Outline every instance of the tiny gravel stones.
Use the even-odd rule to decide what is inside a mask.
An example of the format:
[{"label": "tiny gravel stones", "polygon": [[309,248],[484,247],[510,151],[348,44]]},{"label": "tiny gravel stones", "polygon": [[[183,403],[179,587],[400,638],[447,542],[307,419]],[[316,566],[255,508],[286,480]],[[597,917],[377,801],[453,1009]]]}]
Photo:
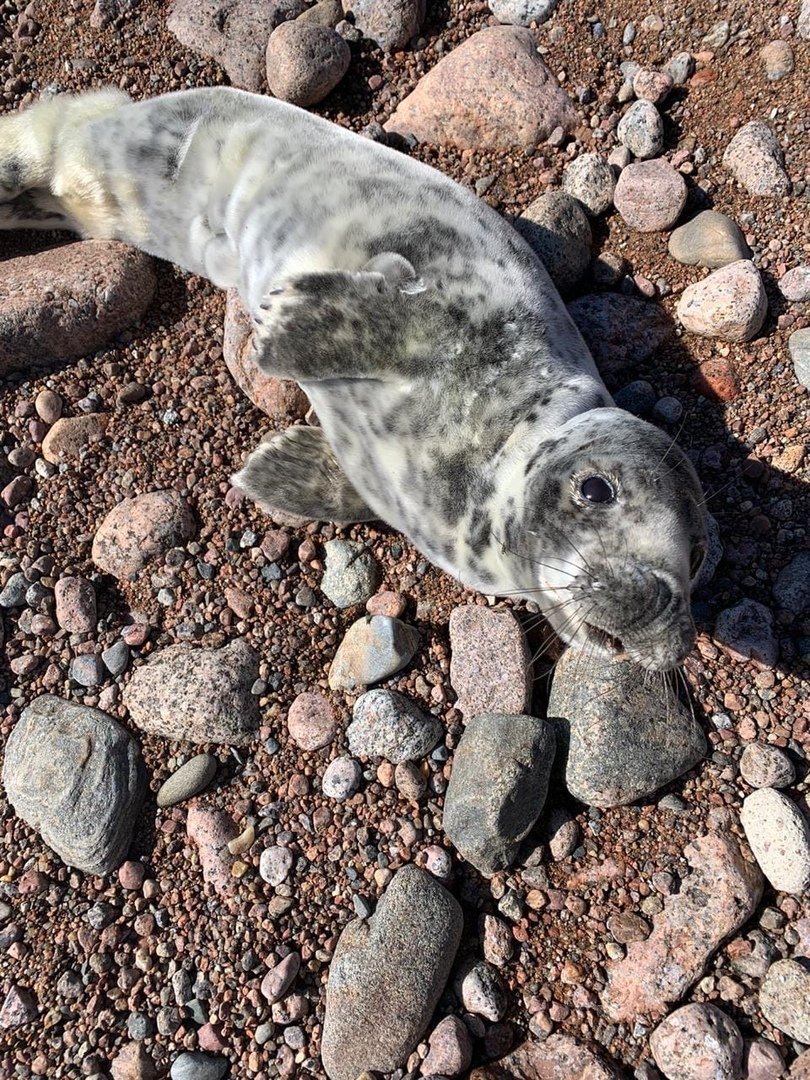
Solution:
[{"label": "tiny gravel stones", "polygon": [[608,984],[602,995],[602,1002],[608,1016],[615,1021],[636,1021],[640,1015],[661,1015],[669,1003],[680,1001],[688,990],[704,973],[708,961],[721,944],[744,924],[754,911],[762,895],[763,881],[758,867],[744,855],[738,841],[730,835],[709,834],[696,839],[686,847],[684,854],[693,871],[683,879],[680,892],[665,899],[663,910],[654,917],[653,931],[647,939],[628,944],[626,957],[609,969]]},{"label": "tiny gravel stones", "polygon": [[778,282],[778,288],[786,300],[791,303],[802,303],[810,301],[810,266],[802,265],[793,268],[782,275]]},{"label": "tiny gravel stones", "polygon": [[741,260],[749,259],[751,254],[742,232],[737,224],[725,214],[710,209],[698,214],[689,221],[672,232],[668,245],[669,254],[683,265],[696,265],[711,269],[716,269]]},{"label": "tiny gravel stones", "polygon": [[417,630],[395,618],[381,615],[363,616],[349,628],[338,649],[330,668],[328,679],[331,689],[355,690],[381,681],[405,667],[413,657],[419,645],[420,637]]},{"label": "tiny gravel stones", "polygon": [[744,342],[754,337],[762,327],[768,309],[767,298],[760,274],[753,262],[744,258],[716,270],[706,278],[687,287],[684,291],[677,305],[677,316],[684,328],[693,333],[732,342]]},{"label": "tiny gravel stones", "polygon": [[57,581],[54,590],[56,619],[61,629],[71,633],[81,634],[94,632],[97,620],[97,610],[95,589],[89,580],[79,577],[65,577]]},{"label": "tiny gravel stones", "polygon": [[260,856],[259,871],[261,878],[268,884],[274,887],[279,885],[286,880],[293,866],[294,860],[293,853],[287,848],[275,845],[264,850]]},{"label": "tiny gravel stones", "polygon": [[657,106],[664,102],[672,90],[674,83],[672,75],[667,72],[648,68],[640,68],[634,75],[632,83],[633,91],[638,99],[650,102]]},{"label": "tiny gravel stones", "polygon": [[630,150],[635,157],[643,160],[656,157],[662,152],[664,136],[663,122],[659,112],[653,103],[647,100],[640,100],[633,103],[618,124],[617,133],[620,142]]},{"label": "tiny gravel stones", "polygon": [[203,743],[221,743],[240,746],[250,741],[259,723],[258,700],[250,691],[258,676],[259,657],[255,650],[243,640],[237,639],[219,649],[203,648],[184,644],[167,647],[152,654],[147,663],[136,669],[124,691],[123,700],[135,725],[142,731],[171,739]]},{"label": "tiny gravel stones", "polygon": [[514,614],[508,609],[495,610],[477,605],[463,605],[452,610],[449,621],[449,632],[451,652],[450,681],[458,699],[456,707],[467,717],[496,712],[523,714],[528,712],[531,700],[532,680],[529,650],[523,630]]},{"label": "tiny gravel stones", "polygon": [[548,722],[526,715],[485,714],[477,716],[468,723],[454,755],[452,772],[444,801],[443,828],[456,849],[487,878],[511,865],[521,843],[543,810],[555,751],[554,731]]},{"label": "tiny gravel stones", "polygon": [[87,447],[103,438],[109,418],[104,414],[93,414],[59,419],[53,425],[42,442],[42,454],[46,461],[58,465],[72,462],[81,458],[83,452]]},{"label": "tiny gravel stones", "polygon": [[147,787],[139,749],[131,735],[106,713],[47,695],[36,698],[21,716],[7,741],[2,777],[6,793],[17,815],[39,832],[45,842],[69,865],[92,874],[106,875],[122,862],[130,842],[138,811]]},{"label": "tiny gravel stones", "polygon": [[188,811],[186,821],[186,830],[189,838],[196,844],[203,873],[203,880],[212,886],[217,893],[224,896],[230,891],[234,883],[231,868],[234,860],[227,846],[238,834],[238,830],[233,820],[226,811],[205,808],[192,804]]},{"label": "tiny gravel stones", "polygon": [[220,1080],[225,1076],[230,1064],[226,1057],[200,1052],[184,1052],[175,1059],[171,1067],[170,1074],[171,1080]]},{"label": "tiny gravel stones", "polygon": [[671,228],[678,219],[686,203],[687,191],[684,178],[663,158],[651,161],[642,161],[628,165],[620,174],[614,194],[615,207],[625,222],[632,228],[642,232],[656,232]]},{"label": "tiny gravel stones", "polygon": [[577,115],[572,102],[538,54],[534,36],[530,30],[512,26],[495,26],[480,30],[454,48],[422,77],[415,88],[400,104],[384,126],[386,130],[414,136],[420,141],[472,149],[526,147],[537,147],[558,127],[571,132],[577,124]]},{"label": "tiny gravel stones", "polygon": [[505,986],[495,967],[483,960],[474,960],[461,967],[456,986],[458,995],[467,1011],[493,1022],[498,1022],[504,1017],[509,1007],[509,996]]},{"label": "tiny gravel stones", "polygon": [[354,25],[362,32],[363,36],[372,40],[383,49],[392,50],[403,48],[411,38],[418,34],[425,16],[425,0],[342,0],[343,12],[353,17]]},{"label": "tiny gravel stones", "polygon": [[732,657],[741,661],[754,660],[771,668],[778,662],[779,646],[774,630],[773,614],[767,607],[753,600],[746,598],[733,607],[723,610],[717,617],[714,633],[714,640],[728,649]]},{"label": "tiny gravel stones", "polygon": [[558,289],[564,292],[570,291],[585,273],[591,261],[592,233],[586,214],[577,200],[565,192],[553,191],[544,194],[532,202],[513,224],[539,257]]},{"label": "tiny gravel stones", "polygon": [[788,340],[788,350],[794,369],[795,376],[798,382],[803,386],[810,389],[810,327],[795,331]]},{"label": "tiny gravel stones", "polygon": [[156,801],[158,807],[163,808],[178,804],[203,791],[213,781],[217,768],[217,759],[210,754],[202,753],[193,757],[172,774],[161,786],[157,792]]},{"label": "tiny gravel stones", "polygon": [[668,1080],[740,1080],[743,1055],[743,1039],[737,1025],[721,1010],[709,1003],[687,1004],[670,1015],[655,1029],[650,1038],[650,1047],[656,1064]]},{"label": "tiny gravel stones", "polygon": [[359,604],[365,604],[374,594],[379,584],[381,575],[380,568],[373,556],[361,543],[337,539],[325,543],[325,568],[321,583],[321,591],[337,607],[342,609]]},{"label": "tiny gravel stones", "polygon": [[451,1015],[440,1021],[428,1039],[428,1055],[421,1064],[422,1077],[438,1076],[454,1077],[468,1069],[472,1059],[472,1042],[468,1028],[459,1017]]},{"label": "tiny gravel stones", "polygon": [[356,1080],[364,1071],[391,1072],[403,1065],[425,1031],[448,978],[461,937],[463,922],[461,908],[449,892],[430,874],[409,864],[397,871],[369,920],[354,920],[341,933],[329,971],[322,1041],[322,1061],[330,1080]]},{"label": "tiny gravel stones", "polygon": [[760,987],[759,1006],[766,1019],[778,1030],[801,1043],[810,1044],[810,970],[805,964],[793,959],[781,959],[770,966]]},{"label": "tiny gravel stones", "polygon": [[568,721],[569,742],[564,779],[570,793],[587,804],[604,808],[625,804],[650,794],[693,767],[706,753],[706,739],[693,716],[668,687],[647,682],[644,671],[631,663],[615,662],[568,650],[556,665],[547,714]]},{"label": "tiny gravel stones", "polygon": [[[490,0],[489,7],[492,13],[500,23],[528,27],[532,23],[542,24],[549,20],[556,9],[559,0]],[[441,1068],[434,1072],[441,1073]]]},{"label": "tiny gravel stones", "polygon": [[335,759],[327,766],[322,781],[322,788],[323,794],[330,798],[341,801],[351,797],[359,790],[362,778],[362,769],[359,762],[348,756],[343,756]]},{"label": "tiny gravel stones", "polygon": [[781,788],[789,786],[795,781],[796,773],[792,762],[785,752],[775,746],[759,743],[750,743],[744,748],[740,761],[740,773],[744,780],[753,788]]},{"label": "tiny gravel stones", "polygon": [[268,86],[275,97],[301,107],[308,107],[322,101],[342,79],[350,66],[351,54],[349,44],[331,28],[292,21],[280,24],[271,34],[266,53]]},{"label": "tiny gravel stones", "polygon": [[3,293],[0,302],[0,374],[18,367],[30,368],[31,359],[63,359],[89,355],[110,342],[119,332],[139,319],[151,303],[156,284],[153,260],[133,247],[111,240],[86,240],[59,246],[38,254],[6,259],[3,264]]},{"label": "tiny gravel stones", "polygon": [[305,750],[317,750],[330,744],[336,734],[336,719],[331,704],[322,694],[315,692],[306,692],[297,696],[290,706],[287,719],[288,732],[296,745]]},{"label": "tiny gravel stones", "polygon": [[394,691],[378,689],[369,691],[357,699],[353,711],[353,719],[346,732],[351,754],[372,758],[381,757],[395,764],[408,760],[418,760],[430,752],[440,740],[443,727],[435,717],[425,713],[405,696]]},{"label": "tiny gravel stones", "polygon": [[791,48],[787,41],[778,39],[767,43],[760,51],[760,55],[765,67],[766,78],[770,81],[779,81],[792,73],[794,69],[794,56]]},{"label": "tiny gravel stones", "polygon": [[266,973],[261,984],[261,994],[271,1006],[284,997],[292,985],[300,970],[301,964],[300,954],[292,951]]},{"label": "tiny gravel stones", "polygon": [[577,199],[591,216],[598,216],[609,210],[613,203],[613,196],[616,184],[615,176],[610,166],[602,156],[596,153],[583,153],[576,158],[565,168],[562,184],[564,192]]},{"label": "tiny gravel stones", "polygon": [[111,510],[97,529],[92,548],[92,560],[101,570],[120,580],[133,578],[149,560],[190,539],[196,533],[196,522],[186,502],[177,492],[168,490],[148,493],[124,500]]},{"label": "tiny gravel stones", "polygon": [[19,985],[11,984],[0,1008],[0,1030],[5,1031],[25,1025],[34,1021],[38,1014],[38,1007],[36,999],[31,991]]},{"label": "tiny gravel stones", "polygon": [[787,796],[773,788],[765,787],[751,793],[744,800],[740,816],[744,831],[756,859],[765,876],[776,890],[800,895],[810,887],[810,825],[799,809]]},{"label": "tiny gravel stones", "polygon": [[723,162],[749,194],[757,196],[775,196],[789,194],[791,187],[790,181],[784,168],[784,161],[780,145],[772,128],[765,121],[755,120],[742,127],[730,142],[723,156]]}]

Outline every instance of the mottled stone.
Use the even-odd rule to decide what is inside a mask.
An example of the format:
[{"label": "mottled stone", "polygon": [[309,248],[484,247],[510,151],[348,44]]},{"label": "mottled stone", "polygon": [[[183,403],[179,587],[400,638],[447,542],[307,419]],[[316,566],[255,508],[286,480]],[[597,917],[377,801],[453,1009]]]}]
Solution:
[{"label": "mottled stone", "polygon": [[748,341],[760,331],[767,313],[767,298],[760,274],[753,262],[743,259],[716,270],[704,279],[687,287],[682,294],[677,306],[677,317],[686,330],[699,335],[734,342]]},{"label": "mottled stone", "polygon": [[674,230],[669,239],[668,248],[670,255],[683,265],[696,265],[711,269],[716,269],[737,261],[749,259],[751,254],[742,232],[736,222],[724,214],[713,210],[705,210]]},{"label": "mottled stone", "polygon": [[359,762],[350,757],[342,756],[331,761],[325,770],[322,782],[323,795],[340,801],[349,798],[358,791],[362,780],[362,769]]},{"label": "mottled stone", "polygon": [[789,194],[791,187],[790,181],[785,171],[782,151],[773,129],[764,121],[754,120],[742,127],[730,142],[723,156],[723,162],[749,194],[757,196],[776,196]]},{"label": "mottled stone", "polygon": [[578,200],[591,216],[598,216],[608,211],[612,205],[616,182],[614,173],[607,161],[598,153],[582,153],[565,168],[562,185],[565,192]]},{"label": "mottled stone", "polygon": [[470,1080],[623,1080],[624,1074],[615,1066],[605,1060],[601,1053],[565,1034],[555,1034],[540,1042],[529,1041],[523,1044],[495,1064],[476,1069],[470,1074]]},{"label": "mottled stone", "polygon": [[123,700],[135,725],[142,731],[171,739],[203,743],[211,742],[242,746],[250,741],[259,723],[258,700],[250,691],[258,676],[259,657],[254,649],[240,638],[219,649],[202,648],[184,644],[167,647],[152,654],[147,663],[136,669],[124,691]]},{"label": "mottled stone", "polygon": [[686,203],[687,191],[683,177],[664,159],[641,161],[628,165],[620,174],[614,194],[614,205],[627,225],[640,232],[654,232],[669,229],[676,223]]},{"label": "mottled stone", "polygon": [[674,327],[666,312],[660,305],[644,300],[611,293],[600,293],[580,297],[569,304],[568,309],[603,375],[616,374],[625,366],[643,364],[674,334]]},{"label": "mottled stone", "polygon": [[33,1022],[37,1018],[39,1010],[36,998],[31,990],[16,984],[11,984],[0,1007],[0,1031],[9,1031]]},{"label": "mottled stone", "polygon": [[744,924],[756,908],[762,894],[763,880],[758,868],[743,852],[738,841],[730,835],[707,834],[691,842],[683,851],[693,871],[683,879],[680,892],[665,899],[662,911],[654,917],[652,933],[645,941],[628,944],[626,957],[610,967],[607,986],[602,995],[602,1003],[610,1020],[635,1022],[640,1016],[663,1014],[670,1003],[680,1001],[692,985],[703,975],[709,960],[722,943]]},{"label": "mottled stone", "polygon": [[342,0],[343,12],[352,16],[354,24],[362,34],[384,49],[392,50],[404,47],[419,31],[425,16],[426,5],[425,0]]},{"label": "mottled stone", "polygon": [[734,658],[741,661],[752,659],[768,667],[773,667],[778,659],[779,647],[774,631],[773,616],[770,610],[758,602],[745,598],[733,607],[721,611],[715,623],[714,640],[725,647]]},{"label": "mottled stone", "polygon": [[92,548],[92,560],[102,571],[122,580],[133,577],[153,558],[191,538],[197,530],[194,516],[185,500],[176,491],[166,490],[147,493],[123,500],[108,513],[97,529]]},{"label": "mottled stone", "polygon": [[46,695],[36,698],[22,714],[7,741],[2,777],[6,793],[17,815],[33,827],[64,862],[87,873],[105,875],[117,867],[125,857],[146,788],[145,775],[137,742],[120,724],[104,712]]},{"label": "mottled stone", "polygon": [[325,543],[325,567],[320,587],[325,596],[338,608],[343,609],[359,604],[364,604],[373,596],[380,582],[381,574],[379,565],[372,554],[359,542],[336,539]]},{"label": "mottled stone", "polygon": [[458,903],[432,875],[409,864],[397,871],[370,919],[353,921],[342,932],[330,967],[322,1041],[322,1061],[330,1080],[354,1080],[365,1071],[390,1072],[403,1065],[425,1031],[446,982],[461,938],[463,919]]},{"label": "mottled stone", "polygon": [[455,48],[420,79],[414,91],[403,100],[385,126],[386,130],[414,136],[421,141],[473,149],[495,149],[540,145],[558,125],[568,132],[576,126],[577,116],[571,101],[537,53],[534,36],[528,29],[498,25],[478,31]]},{"label": "mottled stone", "polygon": [[697,722],[669,687],[648,680],[644,670],[630,663],[589,656],[569,650],[560,658],[555,671],[548,708],[548,716],[558,718],[558,741],[569,742],[565,759],[565,781],[570,793],[591,806],[608,807],[625,804],[651,794],[694,766],[706,753],[706,740]]},{"label": "mottled stone", "polygon": [[726,1014],[710,1003],[696,1003],[684,1006],[670,1015],[655,1029],[650,1038],[650,1048],[656,1063],[668,1080],[739,1080],[743,1055],[743,1039],[738,1027]]},{"label": "mottled stone", "polygon": [[489,0],[488,6],[495,17],[500,23],[528,27],[533,23],[540,24],[544,23],[550,19],[557,7],[559,0]]},{"label": "mottled stone", "polygon": [[293,951],[268,970],[263,979],[260,988],[263,996],[269,1004],[273,1005],[284,997],[290,989],[300,970],[301,964],[301,955]]},{"label": "mottled stone", "polygon": [[810,1044],[810,965],[804,960],[784,959],[776,962],[769,968],[760,988],[759,1005],[764,1017],[778,1030],[803,1044]]},{"label": "mottled stone", "polygon": [[413,657],[419,645],[420,637],[417,630],[397,619],[381,615],[362,617],[349,628],[337,651],[329,672],[329,686],[333,689],[355,690],[381,681],[405,667]]},{"label": "mottled stone", "polygon": [[744,1048],[743,1073],[745,1080],[779,1080],[784,1074],[784,1059],[778,1046],[769,1040],[762,1038],[754,1038],[750,1042],[746,1040]]},{"label": "mottled stone", "polygon": [[443,828],[456,849],[484,875],[489,876],[509,866],[516,856],[519,846],[543,810],[555,751],[554,730],[548,722],[530,716],[495,714],[483,714],[472,719],[465,729],[453,759],[453,769],[444,802]]},{"label": "mottled stone", "polygon": [[325,696],[316,692],[306,692],[296,696],[289,709],[287,719],[288,732],[296,745],[305,750],[315,750],[328,746],[336,734],[336,718],[331,704]]},{"label": "mottled stone", "polygon": [[776,39],[763,46],[760,51],[760,56],[764,64],[766,77],[770,81],[780,81],[792,73],[794,69],[794,54],[788,42],[782,39]]},{"label": "mottled stone", "polygon": [[181,1053],[173,1062],[170,1072],[170,1080],[221,1080],[229,1069],[230,1063],[226,1057],[197,1051]]},{"label": "mottled stone", "polygon": [[472,960],[462,965],[456,980],[456,993],[461,1000],[466,1011],[484,1018],[492,1022],[499,1022],[507,1013],[509,1006],[509,994],[501,977],[491,964],[483,960]]},{"label": "mottled stone", "polygon": [[778,280],[778,286],[781,293],[790,303],[802,303],[810,301],[810,265],[800,265],[789,270]]},{"label": "mottled stone", "polygon": [[650,100],[640,100],[633,103],[618,124],[617,133],[620,142],[628,148],[636,158],[643,159],[653,158],[660,154],[663,148],[664,133],[662,117]]},{"label": "mottled stone", "polygon": [[133,1041],[126,1044],[117,1054],[111,1065],[112,1080],[157,1080],[157,1073],[152,1059],[142,1042]]},{"label": "mottled stone", "polygon": [[442,725],[433,715],[427,714],[402,694],[377,688],[364,694],[355,703],[352,722],[347,729],[348,744],[352,754],[373,758],[381,757],[395,764],[402,761],[421,759],[434,748],[442,735]]},{"label": "mottled stone", "polygon": [[769,786],[752,792],[744,800],[740,816],[744,831],[756,859],[765,876],[774,888],[780,891],[801,895],[810,887],[810,825],[798,807],[784,794]]},{"label": "mottled stone", "polygon": [[472,1057],[472,1042],[468,1028],[458,1016],[450,1015],[441,1020],[431,1034],[428,1040],[429,1051],[421,1066],[422,1077],[440,1076],[454,1077],[465,1071],[470,1065]]},{"label": "mottled stone", "polygon": [[56,584],[54,590],[56,620],[60,627],[69,633],[93,633],[96,627],[97,615],[96,594],[92,583],[85,578],[72,576],[61,578]]},{"label": "mottled stone", "polygon": [[784,751],[775,746],[759,743],[750,743],[744,748],[740,761],[740,773],[744,780],[754,788],[781,788],[789,786],[795,781],[796,773],[792,762]]},{"label": "mottled stone", "polygon": [[531,700],[532,676],[529,650],[523,630],[514,614],[508,609],[493,609],[476,605],[463,605],[452,610],[449,621],[449,631],[451,652],[450,681],[458,699],[456,706],[467,718],[484,713],[500,713],[521,714],[528,712]]},{"label": "mottled stone", "polygon": [[227,895],[236,883],[230,871],[234,861],[227,845],[237,837],[239,831],[234,821],[226,811],[192,805],[187,812],[186,827],[188,837],[197,845],[204,881],[212,886],[219,895]]},{"label": "mottled stone", "polygon": [[515,227],[539,257],[558,289],[564,292],[571,290],[583,276],[591,261],[592,234],[586,214],[577,199],[561,191],[546,192],[533,201],[514,222]]},{"label": "mottled stone", "polygon": [[800,617],[810,610],[810,550],[805,549],[799,552],[781,569],[773,586],[773,596],[778,606],[794,616]]},{"label": "mottled stone", "polygon": [[86,448],[100,441],[104,436],[109,419],[106,414],[90,414],[58,419],[49,430],[42,443],[42,454],[45,460],[53,464],[64,464],[79,460]]},{"label": "mottled stone", "polygon": [[215,777],[217,766],[217,759],[209,754],[203,753],[195,756],[181,766],[162,784],[157,793],[156,802],[158,807],[163,808],[177,804],[190,798],[204,790]]},{"label": "mottled stone", "polygon": [[322,101],[341,81],[350,66],[351,54],[349,44],[329,27],[303,24],[296,20],[279,25],[270,36],[266,54],[268,86],[275,97],[301,107],[309,107]]},{"label": "mottled stone", "polygon": [[638,99],[648,101],[657,106],[663,103],[671,92],[674,84],[673,76],[668,71],[660,71],[649,68],[640,68],[635,74],[632,81],[633,91]]},{"label": "mottled stone", "polygon": [[793,332],[788,341],[788,350],[793,366],[796,379],[803,386],[810,389],[810,328],[804,328]]}]

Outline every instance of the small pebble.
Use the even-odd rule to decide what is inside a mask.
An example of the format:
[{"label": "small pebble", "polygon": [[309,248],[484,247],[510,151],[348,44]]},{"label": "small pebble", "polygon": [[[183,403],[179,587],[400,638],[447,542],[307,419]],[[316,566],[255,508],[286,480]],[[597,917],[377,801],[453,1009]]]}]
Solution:
[{"label": "small pebble", "polygon": [[322,784],[323,794],[330,798],[341,801],[351,797],[359,790],[362,778],[362,769],[359,762],[348,756],[343,756],[335,759],[328,765],[324,773]]},{"label": "small pebble", "polygon": [[796,774],[793,764],[788,756],[778,747],[760,743],[750,743],[744,748],[740,763],[740,772],[744,780],[754,788],[781,788],[790,786],[795,780]]}]

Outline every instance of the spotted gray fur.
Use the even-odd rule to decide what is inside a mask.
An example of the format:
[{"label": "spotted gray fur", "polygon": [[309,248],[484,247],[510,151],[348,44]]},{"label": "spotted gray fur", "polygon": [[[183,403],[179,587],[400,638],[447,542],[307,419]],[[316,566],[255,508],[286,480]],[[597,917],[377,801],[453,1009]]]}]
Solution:
[{"label": "spotted gray fur", "polygon": [[[296,433],[259,447],[236,478],[255,498],[316,517],[350,520],[375,515],[405,533],[428,557],[471,588],[536,598],[563,639],[609,652],[622,651],[647,667],[666,670],[691,648],[690,583],[706,543],[700,487],[688,459],[659,431],[615,407],[578,332],[544,269],[522,238],[489,207],[445,176],[415,161],[283,103],[225,88],[188,91],[136,104],[113,95],[61,100],[59,116],[38,105],[28,115],[43,144],[41,161],[22,161],[13,126],[0,129],[0,180],[42,190],[42,162],[51,162],[46,207],[57,197],[68,222],[81,234],[115,236],[227,287],[236,285],[253,319],[256,356],[265,373],[298,380],[315,406],[325,437]],[[610,505],[590,505],[579,494],[580,481],[592,473],[609,477],[618,495]]]}]

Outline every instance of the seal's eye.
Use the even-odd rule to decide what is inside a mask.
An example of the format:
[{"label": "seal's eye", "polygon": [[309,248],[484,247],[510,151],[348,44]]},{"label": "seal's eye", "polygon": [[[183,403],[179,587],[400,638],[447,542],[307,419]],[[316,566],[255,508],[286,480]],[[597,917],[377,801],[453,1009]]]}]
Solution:
[{"label": "seal's eye", "polygon": [[594,503],[607,503],[612,502],[615,498],[615,492],[613,487],[610,482],[603,477],[598,475],[585,478],[580,485],[580,493],[583,498],[589,502]]}]

